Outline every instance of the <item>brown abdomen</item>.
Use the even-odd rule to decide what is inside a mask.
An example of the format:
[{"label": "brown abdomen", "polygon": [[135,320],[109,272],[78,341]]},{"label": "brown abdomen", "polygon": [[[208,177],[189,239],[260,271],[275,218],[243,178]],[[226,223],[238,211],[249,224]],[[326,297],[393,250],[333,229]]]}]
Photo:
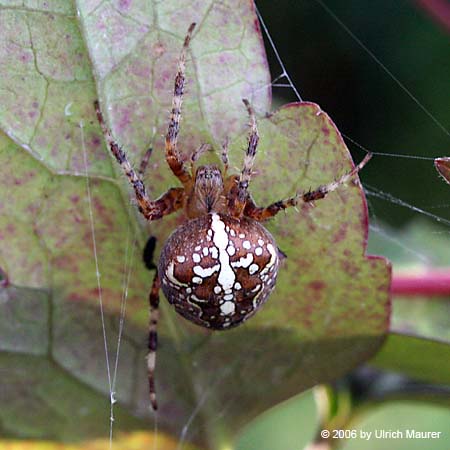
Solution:
[{"label": "brown abdomen", "polygon": [[236,326],[254,314],[265,301],[275,285],[279,264],[279,257],[277,247],[272,236],[260,223],[248,218],[237,219],[221,214],[213,213],[189,221],[177,229],[168,239],[162,251],[158,268],[161,279],[163,292],[170,303],[175,307],[176,311],[192,322],[205,327],[219,330]]}]

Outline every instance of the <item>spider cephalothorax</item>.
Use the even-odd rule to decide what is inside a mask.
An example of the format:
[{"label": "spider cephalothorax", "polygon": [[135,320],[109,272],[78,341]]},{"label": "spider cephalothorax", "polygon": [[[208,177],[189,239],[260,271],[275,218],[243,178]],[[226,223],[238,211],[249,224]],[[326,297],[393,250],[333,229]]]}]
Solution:
[{"label": "spider cephalothorax", "polygon": [[246,153],[240,174],[228,175],[228,149],[225,143],[221,155],[223,171],[216,165],[205,165],[193,170],[194,163],[209,146],[204,144],[192,153],[190,171],[177,150],[177,143],[185,78],[184,74],[186,54],[195,24],[190,25],[179,60],[175,83],[171,114],[165,142],[166,162],[183,187],[172,188],[155,201],[149,199],[142,178],[152,150],[145,153],[140,174],[133,169],[123,151],[113,139],[103,119],[99,104],[95,104],[98,118],[111,152],[122,167],[134,190],[139,210],[147,220],[154,221],[183,208],[186,222],[175,230],[164,245],[158,265],[149,298],[150,308],[148,367],[150,398],[153,409],[157,408],[154,382],[159,296],[160,286],[169,301],[182,316],[199,325],[216,330],[227,329],[238,325],[253,315],[267,299],[275,284],[280,262],[280,253],[273,238],[260,222],[275,216],[278,212],[301,202],[306,203],[321,199],[351,179],[369,159],[369,154],[359,165],[336,181],[307,192],[300,192],[289,199],[278,201],[266,207],[260,207],[255,204],[248,191],[259,138],[254,111],[247,100],[243,100],[250,118],[250,129]]},{"label": "spider cephalothorax", "polygon": [[215,211],[223,210],[225,205],[224,184],[222,174],[219,168],[215,165],[206,165],[198,168],[195,175],[195,183],[188,199],[188,213],[189,217],[195,217]]}]

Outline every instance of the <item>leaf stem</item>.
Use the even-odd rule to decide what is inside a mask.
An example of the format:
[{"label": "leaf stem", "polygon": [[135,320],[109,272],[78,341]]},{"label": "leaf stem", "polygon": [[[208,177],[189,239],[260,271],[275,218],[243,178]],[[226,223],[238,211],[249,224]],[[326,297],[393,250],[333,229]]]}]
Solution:
[{"label": "leaf stem", "polygon": [[439,296],[450,296],[450,268],[443,268],[441,269],[433,269],[418,273],[406,272],[394,273],[391,290],[394,295],[415,296],[430,296],[434,297]]}]

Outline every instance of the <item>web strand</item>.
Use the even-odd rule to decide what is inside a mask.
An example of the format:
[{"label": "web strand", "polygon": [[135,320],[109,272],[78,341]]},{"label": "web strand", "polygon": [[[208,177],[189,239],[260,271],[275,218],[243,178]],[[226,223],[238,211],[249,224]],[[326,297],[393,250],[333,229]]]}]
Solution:
[{"label": "web strand", "polygon": [[403,91],[443,132],[450,138],[450,132],[409,90],[376,56],[344,23],[322,0],[315,0],[327,13],[331,17],[337,22],[340,26],[377,64]]},{"label": "web strand", "polygon": [[401,249],[406,253],[410,254],[418,260],[425,265],[430,264],[430,260],[428,256],[420,253],[404,244],[401,240],[395,237],[390,235],[387,231],[372,222],[369,227],[371,231],[378,234],[382,237],[388,241]]},{"label": "web strand", "polygon": [[[450,136],[450,133],[436,118],[406,87],[364,44],[326,4],[321,0],[315,0],[346,32],[389,76],[417,105],[446,135]],[[299,101],[303,101],[286,69],[279,52],[271,36],[259,10],[255,9],[262,28],[281,68],[282,73],[271,82],[272,87],[284,87],[291,88]],[[370,195],[410,209],[418,213],[425,215],[442,224],[450,224],[448,220],[428,212],[403,201],[390,194],[383,193],[382,191],[372,188],[365,193]],[[441,155],[435,156],[407,155],[396,153],[390,153],[370,150],[344,133],[340,132],[343,137],[349,142],[357,147],[367,153],[371,153],[375,156],[401,158],[419,160],[433,161]],[[288,83],[279,82],[284,78]]]},{"label": "web strand", "polygon": [[[128,289],[131,277],[136,246],[136,240],[134,236],[133,240],[130,239],[131,233],[130,227],[128,225],[127,231],[126,248],[124,262],[124,274],[122,286],[122,294],[119,317],[119,328],[117,342],[113,376],[112,383],[112,392],[115,397],[120,352],[124,326],[125,322],[125,315],[128,296]],[[131,246],[131,253],[129,256],[129,249]]]},{"label": "web strand", "polygon": [[81,120],[79,124],[81,132],[81,141],[83,152],[83,156],[85,169],[86,187],[88,201],[90,225],[96,273],[98,298],[101,320],[106,366],[110,397],[110,432],[109,447],[112,448],[112,440],[114,416],[113,411],[115,401],[112,387],[112,383],[107,340],[103,302],[101,283],[100,279],[101,275],[99,269],[94,219],[93,214],[92,199],[90,187],[90,179],[88,171],[87,154],[84,133],[84,124]]},{"label": "web strand", "polygon": [[390,202],[410,209],[414,211],[427,216],[433,219],[437,222],[447,225],[450,225],[450,221],[446,219],[431,213],[408,203],[400,199],[382,191],[374,187],[369,186],[365,183],[364,188],[366,195],[379,198]]},{"label": "web strand", "polygon": [[[331,9],[320,0],[315,0],[350,36],[388,75],[418,106],[446,135],[450,137],[450,133],[442,123],[413,95],[406,87],[370,50],[342,21]],[[282,88],[291,88],[299,102],[304,102],[285,67],[279,52],[257,7],[256,8],[256,13],[262,28],[268,40],[282,71],[282,73],[273,79],[271,83],[271,87]],[[414,159],[433,160],[441,155],[433,157],[414,155],[395,154],[383,152],[379,152],[370,150],[341,131],[341,134],[346,140],[367,153],[372,153],[373,155],[382,156],[404,158]],[[277,83],[284,78],[289,82],[287,83]]]},{"label": "web strand", "polygon": [[407,155],[403,154],[391,153],[372,151],[368,149],[356,141],[345,134],[341,132],[341,135],[347,140],[354,145],[367,153],[371,153],[372,155],[381,156],[400,158],[413,159],[433,161],[439,156],[432,157],[428,157],[417,155]]},{"label": "web strand", "polygon": [[286,70],[281,58],[273,41],[271,36],[261,15],[256,5],[255,6],[257,16],[267,38],[273,50],[279,64],[282,70],[282,74],[276,79],[277,81],[285,77],[288,81],[288,85],[294,92],[299,101],[301,102],[303,101],[300,95],[292,81],[287,71]]}]

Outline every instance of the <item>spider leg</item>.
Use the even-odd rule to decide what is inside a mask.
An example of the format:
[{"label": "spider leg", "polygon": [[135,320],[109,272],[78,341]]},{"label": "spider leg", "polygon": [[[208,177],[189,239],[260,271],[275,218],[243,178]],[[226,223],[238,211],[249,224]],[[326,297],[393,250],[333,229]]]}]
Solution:
[{"label": "spider leg", "polygon": [[231,210],[233,216],[240,217],[244,210],[248,196],[248,186],[251,178],[253,165],[254,163],[259,138],[254,111],[247,99],[243,99],[243,101],[250,117],[250,130],[248,138],[248,143],[242,171],[237,182],[237,189],[232,189],[229,201],[229,207]]},{"label": "spider leg", "polygon": [[155,375],[156,355],[158,339],[157,334],[157,326],[159,318],[159,300],[160,280],[157,269],[155,275],[149,297],[149,323],[148,346],[147,362],[148,380],[150,401],[152,408],[156,411],[158,407],[157,404],[155,386]]},{"label": "spider leg", "polygon": [[166,157],[167,162],[174,175],[185,185],[191,180],[191,176],[186,168],[182,159],[177,149],[177,140],[179,132],[181,113],[182,100],[185,83],[185,67],[186,55],[192,35],[194,29],[196,24],[192,23],[189,28],[184,43],[178,62],[178,68],[175,80],[173,99],[168,130],[165,141]]},{"label": "spider leg", "polygon": [[330,192],[334,191],[354,177],[367,163],[373,155],[369,152],[362,161],[350,171],[337,180],[329,184],[320,186],[316,189],[305,192],[300,192],[291,198],[275,202],[266,207],[258,207],[250,196],[248,196],[244,214],[247,216],[259,221],[263,221],[275,216],[279,212],[288,208],[297,206],[300,202],[307,203],[312,203],[317,200],[325,198]]},{"label": "spider leg", "polygon": [[229,159],[228,154],[229,150],[228,148],[229,144],[229,140],[227,136],[222,146],[221,158],[224,168],[224,179],[226,175],[227,175],[229,167]]},{"label": "spider leg", "polygon": [[98,120],[108,145],[113,155],[121,166],[134,189],[140,212],[149,220],[152,220],[152,217],[155,211],[155,205],[149,198],[146,192],[145,186],[138,175],[133,168],[127,158],[124,152],[114,140],[110,131],[106,125],[100,107],[99,102],[95,100],[94,104]]},{"label": "spider leg", "polygon": [[184,188],[178,187],[180,188],[171,188],[163,194],[156,200],[153,203],[155,204],[156,208],[152,216],[152,220],[162,219],[161,218],[174,212],[180,209],[184,206],[185,200],[185,193]]},{"label": "spider leg", "polygon": [[[146,192],[145,186],[140,177],[133,168],[127,158],[125,153],[114,140],[110,131],[105,123],[98,101],[94,102],[98,120],[108,145],[113,155],[119,163],[133,188],[135,193],[139,210],[147,220],[151,221],[158,219],[179,209],[183,206],[184,196],[184,192],[183,188],[172,188],[155,201],[151,201]],[[152,151],[151,147],[146,153],[141,164],[141,169],[145,170]]]},{"label": "spider leg", "polygon": [[211,144],[201,144],[199,147],[192,152],[190,160],[191,162],[191,171],[193,177],[194,175],[194,165],[200,156],[211,148]]},{"label": "spider leg", "polygon": [[151,156],[153,152],[153,148],[151,147],[149,148],[148,148],[141,161],[140,167],[139,170],[139,175],[142,180],[144,177],[145,172],[148,166],[149,161]]},{"label": "spider leg", "polygon": [[156,246],[157,241],[155,236],[150,236],[148,239],[143,252],[143,260],[145,265],[148,270],[152,270],[156,269],[156,266],[154,262],[154,254]]}]

